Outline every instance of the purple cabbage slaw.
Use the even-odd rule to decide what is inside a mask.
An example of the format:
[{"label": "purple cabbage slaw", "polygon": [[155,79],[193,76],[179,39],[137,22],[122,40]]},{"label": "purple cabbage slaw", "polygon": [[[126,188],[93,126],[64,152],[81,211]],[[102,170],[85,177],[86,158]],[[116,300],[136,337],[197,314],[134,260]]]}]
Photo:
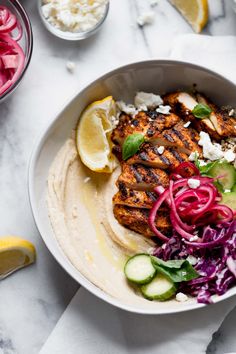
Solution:
[{"label": "purple cabbage slaw", "polygon": [[200,303],[208,304],[212,303],[212,295],[223,295],[230,288],[236,284],[236,219],[230,223],[222,223],[220,227],[214,226],[214,228],[208,226],[202,229],[202,239],[204,246],[195,242],[191,244],[182,238],[176,233],[164,244],[154,250],[153,255],[164,260],[164,261],[176,259],[185,259],[189,256],[192,256],[196,263],[194,266],[195,270],[200,274],[199,278],[186,282],[181,283],[179,290],[191,296],[197,297],[197,301]]}]

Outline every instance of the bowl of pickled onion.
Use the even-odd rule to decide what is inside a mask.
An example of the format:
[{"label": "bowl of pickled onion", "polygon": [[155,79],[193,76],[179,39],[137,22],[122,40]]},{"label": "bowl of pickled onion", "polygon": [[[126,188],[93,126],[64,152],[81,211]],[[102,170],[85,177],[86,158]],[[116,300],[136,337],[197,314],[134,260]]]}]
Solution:
[{"label": "bowl of pickled onion", "polygon": [[14,91],[21,81],[27,69],[30,62],[32,52],[33,38],[31,26],[29,18],[25,10],[18,0],[0,0],[0,103]]}]

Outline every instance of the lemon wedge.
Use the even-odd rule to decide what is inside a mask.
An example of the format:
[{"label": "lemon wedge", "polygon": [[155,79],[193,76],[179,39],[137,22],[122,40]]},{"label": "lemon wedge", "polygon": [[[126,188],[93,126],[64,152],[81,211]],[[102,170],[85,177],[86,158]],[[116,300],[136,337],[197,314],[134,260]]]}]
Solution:
[{"label": "lemon wedge", "polygon": [[113,171],[117,164],[116,160],[111,151],[112,145],[110,138],[112,130],[112,122],[111,117],[116,115],[116,105],[111,95],[102,100],[91,103],[83,112],[80,118],[76,131],[76,143],[79,155],[83,163],[90,169],[97,172],[111,173]]},{"label": "lemon wedge", "polygon": [[171,2],[180,12],[183,16],[190,24],[194,30],[194,31],[198,33],[201,32],[204,27],[207,23],[208,19],[208,1],[206,0],[171,0]]},{"label": "lemon wedge", "polygon": [[19,269],[27,266],[34,262],[36,257],[36,253],[35,248],[32,243],[26,240],[17,237],[11,236],[0,238],[0,279],[2,279]]}]

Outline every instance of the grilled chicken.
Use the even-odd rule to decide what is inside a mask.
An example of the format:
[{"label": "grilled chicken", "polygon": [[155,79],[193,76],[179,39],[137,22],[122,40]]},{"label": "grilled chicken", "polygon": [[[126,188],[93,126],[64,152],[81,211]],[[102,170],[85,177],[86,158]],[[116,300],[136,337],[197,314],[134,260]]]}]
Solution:
[{"label": "grilled chicken", "polygon": [[[113,211],[115,217],[120,224],[126,227],[147,237],[151,237],[155,236],[149,227],[148,222],[149,210],[145,209],[133,208],[121,205],[115,205]],[[156,220],[156,227],[167,236],[171,231],[171,224],[168,215],[167,211],[160,211]]]},{"label": "grilled chicken", "polygon": [[181,162],[188,161],[188,155],[184,153],[179,152],[173,147],[167,147],[162,154],[158,152],[158,146],[149,143],[145,143],[139,151],[132,157],[127,160],[127,164],[137,164],[137,163],[156,168],[161,169],[167,169],[172,170],[178,166]]},{"label": "grilled chicken", "polygon": [[200,157],[202,154],[202,150],[198,144],[199,138],[197,131],[191,128],[185,128],[183,122],[180,122],[170,129],[164,130],[161,134],[159,133],[155,134],[151,140],[150,140],[152,144],[161,146],[170,147],[174,147],[180,152],[189,155],[194,151],[198,152]]},{"label": "grilled chicken", "polygon": [[[197,96],[199,101],[200,102],[208,105],[213,111],[210,115],[210,117],[209,118],[212,124],[220,139],[231,136],[232,137],[236,136],[236,123],[235,119],[231,117],[225,112],[220,109],[208,99],[204,96],[202,94],[198,94]],[[211,135],[210,133],[211,137],[215,137]]]},{"label": "grilled chicken", "polygon": [[114,144],[122,145],[126,137],[134,133],[142,133],[147,139],[152,136],[157,132],[161,132],[165,129],[170,128],[180,121],[179,117],[173,113],[168,114],[170,115],[165,115],[158,113],[155,110],[150,112],[140,112],[133,118],[123,113],[120,117],[118,126],[114,129],[112,133],[111,138]]},{"label": "grilled chicken", "polygon": [[155,192],[147,191],[138,191],[127,188],[126,188],[124,184],[122,184],[122,186],[120,190],[114,195],[113,199],[113,203],[116,205],[124,205],[132,207],[139,208],[151,209],[153,205],[157,198],[157,196]]},{"label": "grilled chicken", "polygon": [[198,103],[208,104],[203,96],[198,94],[194,97],[186,92],[176,92],[168,94],[164,97],[164,102],[172,107],[175,111],[178,114],[186,121],[192,122],[192,126],[198,131],[204,131],[208,132],[211,137],[219,140],[220,138],[214,126],[209,118],[199,119],[195,118],[195,116],[191,112]]},{"label": "grilled chicken", "polygon": [[182,118],[188,119],[192,117],[192,111],[194,108],[198,103],[195,98],[191,95],[185,92],[173,92],[175,93],[170,93],[164,96],[163,101],[164,99],[164,103],[170,105],[174,111],[181,115]]},{"label": "grilled chicken", "polygon": [[160,169],[149,167],[144,166],[140,164],[129,165],[128,163],[122,163],[122,172],[117,181],[117,185],[120,190],[123,184],[130,189],[141,190],[153,190],[154,186],[162,185],[163,187],[167,187],[169,183],[169,179],[168,174],[164,171]]},{"label": "grilled chicken", "polygon": [[216,130],[219,135],[220,135],[221,139],[223,138],[230,137],[235,137],[236,135],[236,123],[234,118],[229,117],[229,115],[225,112],[221,111],[223,110],[218,109],[210,114],[210,119]]},{"label": "grilled chicken", "polygon": [[[169,184],[169,180],[168,173],[178,166],[181,162],[190,160],[188,156],[193,152],[198,152],[200,159],[202,156],[202,148],[198,145],[199,137],[198,131],[207,131],[212,138],[219,140],[225,137],[236,136],[236,124],[235,120],[219,109],[205,97],[199,94],[193,96],[185,92],[176,92],[168,94],[164,98],[164,103],[170,105],[174,113],[166,115],[160,114],[155,111],[145,112],[140,112],[133,118],[130,116],[122,113],[118,126],[113,131],[111,137],[114,144],[113,151],[121,163],[122,171],[116,183],[119,191],[113,196],[114,214],[120,224],[147,237],[155,236],[148,226],[148,218],[150,210],[157,197],[153,190],[155,186],[160,185],[166,188]],[[139,151],[125,162],[122,159],[122,145],[125,138],[134,133],[143,133],[146,142],[140,147]],[[158,212],[156,223],[157,228],[166,235],[171,234],[172,226],[169,217],[169,211],[167,206],[163,206]],[[198,103],[208,104],[213,111],[208,118],[200,119],[195,118],[192,111]],[[190,126],[185,127],[185,123],[189,121],[191,122]],[[160,146],[164,146],[164,151],[160,151]]]}]

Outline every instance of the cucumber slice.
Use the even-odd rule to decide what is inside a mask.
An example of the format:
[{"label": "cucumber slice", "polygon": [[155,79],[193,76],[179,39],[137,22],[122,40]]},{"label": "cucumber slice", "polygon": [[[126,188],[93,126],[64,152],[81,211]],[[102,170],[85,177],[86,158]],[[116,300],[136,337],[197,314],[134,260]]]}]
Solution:
[{"label": "cucumber slice", "polygon": [[225,162],[219,162],[215,164],[214,165],[209,171],[209,175],[213,176],[211,177],[224,176],[216,181],[222,186],[224,190],[231,190],[231,189],[234,185],[236,181],[236,172],[234,166],[229,163]]},{"label": "cucumber slice", "polygon": [[236,210],[236,191],[232,192],[226,193],[222,193],[222,201],[221,199],[220,204],[223,204],[229,206],[231,209]]},{"label": "cucumber slice", "polygon": [[231,192],[232,190],[232,192],[236,192],[236,183],[232,188]]},{"label": "cucumber slice", "polygon": [[163,301],[167,300],[171,297],[176,293],[177,288],[173,282],[169,279],[161,274],[159,274],[148,284],[144,285],[141,287],[141,291],[144,297],[150,300],[156,300]]},{"label": "cucumber slice", "polygon": [[146,284],[152,280],[156,273],[156,270],[153,265],[150,256],[146,254],[139,254],[130,258],[126,263],[124,269],[125,274],[128,280],[134,283],[139,284]]}]

